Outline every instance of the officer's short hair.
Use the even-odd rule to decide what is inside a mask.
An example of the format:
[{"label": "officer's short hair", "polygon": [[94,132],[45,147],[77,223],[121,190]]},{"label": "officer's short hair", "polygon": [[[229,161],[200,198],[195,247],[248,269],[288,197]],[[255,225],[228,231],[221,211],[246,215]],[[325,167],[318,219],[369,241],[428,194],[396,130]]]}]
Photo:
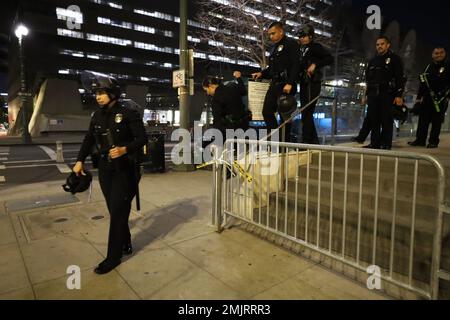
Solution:
[{"label": "officer's short hair", "polygon": [[280,29],[284,30],[284,24],[280,21],[275,21],[277,22],[273,22],[269,25],[268,30],[274,27],[280,28]]},{"label": "officer's short hair", "polygon": [[446,48],[442,45],[436,45],[433,47],[433,51],[437,49],[444,49],[442,50],[446,51]]},{"label": "officer's short hair", "polygon": [[381,40],[385,40],[388,44],[391,44],[391,40],[386,36],[379,36],[377,39],[377,41],[383,39]]}]

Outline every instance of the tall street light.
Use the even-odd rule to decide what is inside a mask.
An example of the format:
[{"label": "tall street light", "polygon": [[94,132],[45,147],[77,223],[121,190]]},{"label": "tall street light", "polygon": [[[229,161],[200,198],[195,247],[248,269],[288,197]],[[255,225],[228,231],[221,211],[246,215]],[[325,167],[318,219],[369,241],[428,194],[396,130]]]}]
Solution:
[{"label": "tall street light", "polygon": [[23,38],[27,36],[29,32],[28,28],[21,23],[15,30],[15,34],[18,39],[19,47],[20,74],[20,90],[19,95],[21,99],[22,123],[23,127],[22,140],[24,144],[28,144],[32,143],[31,136],[29,132],[28,126],[27,105],[28,97],[31,96],[29,92],[28,94],[26,79],[23,43]]}]

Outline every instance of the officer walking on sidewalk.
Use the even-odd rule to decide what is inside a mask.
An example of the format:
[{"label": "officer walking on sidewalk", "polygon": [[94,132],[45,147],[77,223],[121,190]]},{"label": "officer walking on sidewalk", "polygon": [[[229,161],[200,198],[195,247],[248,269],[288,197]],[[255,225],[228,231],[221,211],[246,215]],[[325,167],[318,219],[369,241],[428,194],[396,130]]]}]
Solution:
[{"label": "officer walking on sidewalk", "polygon": [[[269,26],[268,33],[270,39],[273,45],[270,51],[269,66],[263,71],[252,74],[253,80],[262,79],[268,79],[272,80],[271,84],[265,97],[263,109],[263,116],[268,130],[277,129],[278,123],[275,114],[278,110],[278,100],[281,95],[286,94],[295,95],[297,91],[297,85],[299,73],[300,59],[300,51],[299,44],[294,40],[287,37],[285,33],[284,26],[281,22],[274,22]],[[286,128],[285,142],[290,142],[290,130],[291,126],[289,123]]]},{"label": "officer walking on sidewalk", "polygon": [[425,71],[420,77],[420,86],[418,92],[416,105],[421,107],[415,109],[419,116],[419,122],[415,141],[407,143],[412,146],[426,146],[429,126],[432,125],[429,141],[428,148],[437,148],[440,142],[439,138],[442,124],[445,119],[445,114],[448,107],[448,99],[450,96],[450,66],[446,58],[446,52],[443,47],[437,46],[432,53],[432,62],[427,67]]},{"label": "officer walking on sidewalk", "polygon": [[117,80],[106,75],[95,73],[85,73],[82,77],[85,87],[95,93],[97,102],[100,108],[93,114],[88,132],[83,142],[78,157],[78,161],[72,170],[78,175],[84,175],[84,162],[88,155],[93,153],[92,158],[98,158],[98,173],[100,185],[105,198],[110,216],[110,222],[107,257],[94,271],[98,274],[106,274],[112,270],[121,263],[122,254],[132,254],[131,237],[128,222],[132,201],[136,194],[137,187],[140,177],[136,170],[136,158],[143,147],[147,142],[147,137],[141,116],[138,111],[127,106],[119,100],[121,91]]},{"label": "officer walking on sidewalk", "polygon": [[405,80],[401,58],[390,50],[390,40],[383,36],[378,38],[376,44],[377,54],[369,63],[366,72],[368,111],[367,116],[371,125],[371,144],[364,148],[383,149],[389,150],[392,148],[393,130],[393,105],[402,106]]}]

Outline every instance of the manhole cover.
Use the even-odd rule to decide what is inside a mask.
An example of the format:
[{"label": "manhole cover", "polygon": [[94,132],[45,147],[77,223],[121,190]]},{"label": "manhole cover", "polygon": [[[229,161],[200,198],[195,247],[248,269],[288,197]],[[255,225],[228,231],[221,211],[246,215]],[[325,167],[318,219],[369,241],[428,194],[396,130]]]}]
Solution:
[{"label": "manhole cover", "polygon": [[61,223],[66,222],[70,219],[66,218],[60,218],[55,220],[54,219],[54,223]]},{"label": "manhole cover", "polygon": [[104,219],[104,216],[95,216],[90,219],[94,220],[100,220]]}]

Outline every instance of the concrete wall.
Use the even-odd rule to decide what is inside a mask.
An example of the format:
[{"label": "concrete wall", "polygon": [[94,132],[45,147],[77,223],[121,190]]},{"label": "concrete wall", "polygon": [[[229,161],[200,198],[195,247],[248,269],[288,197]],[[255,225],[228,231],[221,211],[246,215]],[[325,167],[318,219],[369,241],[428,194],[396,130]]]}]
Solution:
[{"label": "concrete wall", "polygon": [[[87,131],[92,111],[84,110],[78,89],[80,88],[77,81],[57,79],[47,79],[42,84],[37,94],[33,99],[33,110],[29,125],[29,131],[32,136],[38,136],[44,132],[66,132]],[[9,135],[17,135],[22,125],[21,122],[16,119],[19,113],[20,107],[19,99],[15,99],[9,103],[9,113],[11,129]]]}]

